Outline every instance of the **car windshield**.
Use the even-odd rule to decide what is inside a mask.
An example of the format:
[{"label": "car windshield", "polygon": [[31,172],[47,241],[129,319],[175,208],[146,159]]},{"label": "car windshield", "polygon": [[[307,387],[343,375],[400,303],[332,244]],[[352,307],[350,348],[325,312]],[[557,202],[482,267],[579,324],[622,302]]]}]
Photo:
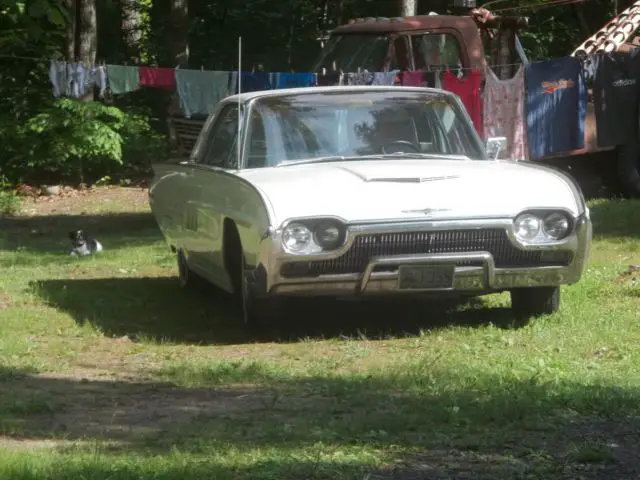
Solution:
[{"label": "car windshield", "polygon": [[320,58],[312,68],[312,71],[319,72],[324,68],[328,71],[339,71],[341,70],[346,72],[355,71],[359,68],[371,71],[378,71],[384,62],[389,46],[389,37],[385,35],[358,34],[332,36],[321,53]]},{"label": "car windshield", "polygon": [[328,93],[307,93],[259,98],[251,108],[248,128],[246,168],[258,168],[320,157],[346,157],[352,161],[364,156],[386,154],[404,154],[427,158],[444,156],[455,158],[486,159],[486,153],[467,115],[450,96],[439,93],[383,90],[375,91],[356,91],[351,89]]}]

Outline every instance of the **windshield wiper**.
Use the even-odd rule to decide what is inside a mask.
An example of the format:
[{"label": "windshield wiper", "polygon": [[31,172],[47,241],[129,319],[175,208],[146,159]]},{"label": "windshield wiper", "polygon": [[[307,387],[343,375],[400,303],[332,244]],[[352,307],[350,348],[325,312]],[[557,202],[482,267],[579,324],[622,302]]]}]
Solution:
[{"label": "windshield wiper", "polygon": [[317,157],[298,160],[286,161],[282,161],[275,165],[277,167],[316,163],[327,163],[345,161],[374,160],[382,160],[390,158],[414,158],[437,159],[444,159],[467,160],[470,158],[463,155],[436,154],[412,152],[394,152],[396,153],[362,155],[356,156],[333,156]]}]

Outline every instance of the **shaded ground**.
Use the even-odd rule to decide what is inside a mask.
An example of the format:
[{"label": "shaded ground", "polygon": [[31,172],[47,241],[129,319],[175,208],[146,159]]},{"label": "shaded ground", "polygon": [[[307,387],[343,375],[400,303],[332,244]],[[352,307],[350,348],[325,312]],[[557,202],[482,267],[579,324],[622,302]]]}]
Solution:
[{"label": "shaded ground", "polygon": [[[563,290],[563,310],[523,328],[512,328],[505,294],[465,304],[422,302],[290,302],[278,324],[259,333],[245,329],[226,296],[208,289],[194,293],[179,291],[174,262],[149,213],[144,189],[100,189],[88,194],[26,203],[24,216],[5,220],[0,235],[0,346],[0,478],[22,479],[59,478],[123,479],[154,478],[500,479],[640,479],[640,368],[637,270],[631,266],[640,264],[637,222],[630,222],[640,202],[593,201],[596,244],[584,281]],[[66,257],[66,231],[79,226],[96,235],[107,247],[100,257],[79,260]]]}]

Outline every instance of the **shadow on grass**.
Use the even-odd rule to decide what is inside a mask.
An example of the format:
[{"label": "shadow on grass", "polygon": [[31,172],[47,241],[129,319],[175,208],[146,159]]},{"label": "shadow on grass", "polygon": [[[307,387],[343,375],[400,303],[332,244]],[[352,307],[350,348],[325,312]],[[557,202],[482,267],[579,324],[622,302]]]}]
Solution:
[{"label": "shadow on grass", "polygon": [[[475,371],[454,372],[408,363],[405,370],[352,377],[327,374],[301,377],[269,369],[265,363],[212,363],[188,374],[195,388],[168,383],[135,383],[46,377],[9,370],[0,371],[0,433],[16,442],[59,440],[57,454],[92,454],[87,462],[58,463],[58,475],[44,475],[49,478],[82,478],[73,476],[85,472],[85,478],[105,478],[117,468],[117,478],[367,478],[365,473],[376,473],[371,478],[464,478],[487,479],[538,478],[639,478],[640,464],[636,449],[640,441],[639,392],[635,390],[560,381],[544,383],[531,379],[516,380],[513,376],[496,377]],[[395,466],[375,471],[373,458],[380,458]],[[185,377],[178,368],[165,372],[166,379]],[[33,478],[23,468],[24,476],[17,473],[10,478]],[[165,454],[162,463],[153,455]],[[87,442],[69,446],[67,441]],[[364,448],[370,455],[358,455]]]},{"label": "shadow on grass", "polygon": [[590,202],[590,208],[594,238],[602,237],[607,238],[636,238],[640,237],[640,223],[637,219],[640,212],[640,200],[618,199],[600,199]]},{"label": "shadow on grass", "polygon": [[[11,250],[24,252],[24,264],[32,264],[34,254],[55,254],[66,255],[70,247],[68,232],[75,229],[83,229],[87,235],[97,238],[103,245],[106,250],[139,246],[161,241],[162,235],[152,214],[147,212],[133,213],[134,212],[98,215],[60,215],[25,217],[16,217],[2,220],[3,229],[0,235],[0,250]],[[22,259],[16,258],[10,262],[19,265]]]},{"label": "shadow on grass", "polygon": [[90,323],[107,336],[178,343],[213,344],[234,344],[255,341],[297,341],[301,338],[329,338],[364,335],[369,338],[419,334],[421,329],[454,325],[477,326],[493,323],[499,326],[513,326],[510,308],[486,308],[479,298],[461,305],[459,301],[390,300],[345,301],[329,299],[292,299],[285,302],[281,313],[270,326],[258,330],[245,327],[238,310],[231,298],[213,287],[205,291],[189,292],[180,289],[176,277],[139,277],[129,278],[46,280],[31,283],[31,288],[48,304],[71,315],[78,324]]}]

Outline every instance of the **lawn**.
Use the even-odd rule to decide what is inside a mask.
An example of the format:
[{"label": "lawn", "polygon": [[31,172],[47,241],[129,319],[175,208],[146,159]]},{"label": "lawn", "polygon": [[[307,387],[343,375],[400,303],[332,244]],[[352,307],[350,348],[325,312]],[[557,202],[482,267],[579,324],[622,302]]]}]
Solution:
[{"label": "lawn", "polygon": [[[640,475],[640,273],[628,267],[640,263],[640,201],[592,200],[595,240],[587,274],[579,284],[563,288],[563,310],[521,328],[509,328],[508,294],[492,295],[472,304],[450,306],[425,303],[296,303],[278,325],[257,336],[245,329],[223,295],[205,291],[194,294],[179,290],[173,257],[163,241],[147,208],[145,191],[137,188],[104,188],[85,194],[27,202],[23,216],[0,221],[0,479],[391,479],[639,479]],[[94,258],[76,259],[66,256],[67,230],[80,227],[101,239],[106,250]]]}]

